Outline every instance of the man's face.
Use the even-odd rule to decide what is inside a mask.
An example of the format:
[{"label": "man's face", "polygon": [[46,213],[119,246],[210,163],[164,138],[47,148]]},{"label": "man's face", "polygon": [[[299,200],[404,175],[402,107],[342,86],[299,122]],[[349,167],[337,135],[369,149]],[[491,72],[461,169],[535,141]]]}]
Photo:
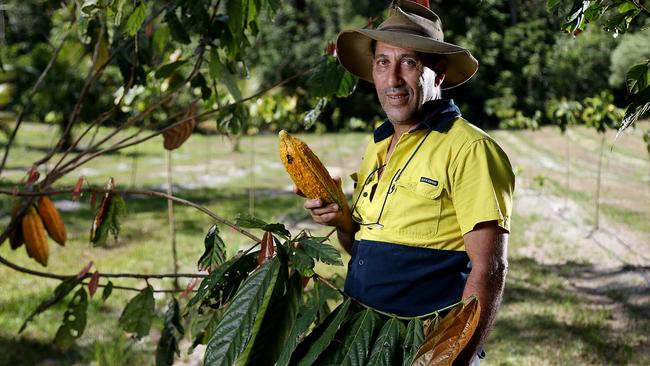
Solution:
[{"label": "man's face", "polygon": [[389,120],[393,123],[411,125],[419,122],[416,115],[422,105],[427,101],[439,98],[439,86],[442,80],[438,82],[434,71],[424,65],[421,57],[417,52],[390,45],[382,42],[377,42],[373,62],[372,75],[379,101]]}]

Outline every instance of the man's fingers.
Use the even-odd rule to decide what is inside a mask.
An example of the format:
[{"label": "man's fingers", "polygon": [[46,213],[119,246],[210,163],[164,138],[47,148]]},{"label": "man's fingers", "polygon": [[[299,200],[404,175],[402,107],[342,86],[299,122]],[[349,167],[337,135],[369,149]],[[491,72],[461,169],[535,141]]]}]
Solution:
[{"label": "man's fingers", "polygon": [[318,199],[314,199],[306,200],[304,204],[304,208],[311,210],[313,209],[322,207],[323,205],[321,200],[317,198]]},{"label": "man's fingers", "polygon": [[326,206],[311,209],[312,214],[321,216],[327,214],[331,213],[335,213],[339,211],[339,208],[337,204],[332,203]]},{"label": "man's fingers", "polygon": [[294,184],[293,189],[294,193],[300,196],[305,197],[304,193]]},{"label": "man's fingers", "polygon": [[332,177],[332,178],[337,185],[340,186],[342,185],[342,178],[339,176],[336,176]]}]

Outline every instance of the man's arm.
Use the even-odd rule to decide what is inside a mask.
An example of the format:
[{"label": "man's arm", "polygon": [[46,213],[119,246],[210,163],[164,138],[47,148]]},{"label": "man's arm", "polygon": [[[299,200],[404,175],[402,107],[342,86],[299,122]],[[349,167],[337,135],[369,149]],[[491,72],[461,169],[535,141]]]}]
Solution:
[{"label": "man's arm", "polygon": [[472,359],[480,350],[494,324],[503,293],[508,265],[507,258],[507,248],[508,234],[505,230],[498,226],[496,221],[479,223],[473,230],[464,235],[465,248],[472,264],[472,268],[466,283],[462,296],[465,298],[473,294],[477,296],[481,307],[479,323],[475,332],[469,343],[456,359],[453,365],[469,365]]}]

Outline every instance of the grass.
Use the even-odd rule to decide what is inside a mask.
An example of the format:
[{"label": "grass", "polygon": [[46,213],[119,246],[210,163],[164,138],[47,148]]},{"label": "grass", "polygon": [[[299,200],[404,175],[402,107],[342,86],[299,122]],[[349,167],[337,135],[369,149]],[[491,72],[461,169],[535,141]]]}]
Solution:
[{"label": "grass", "polygon": [[[625,303],[627,290],[608,289],[607,297],[623,304],[623,310],[635,325],[629,329],[618,329],[612,323],[612,308],[596,301],[587,293],[576,292],[570,283],[579,273],[594,271],[592,263],[549,264],[518,250],[528,244],[531,237],[525,228],[537,228],[532,237],[535,242],[560,241],[545,223],[545,216],[537,212],[514,213],[512,234],[510,240],[510,271],[503,305],[495,328],[488,342],[486,365],[541,365],[648,364],[650,355],[639,351],[648,340],[650,329],[646,307]],[[117,320],[125,304],[136,293],[116,290],[105,303],[96,294],[89,306],[87,331],[73,348],[64,352],[51,343],[68,303],[62,303],[36,317],[21,335],[17,333],[23,321],[56,286],[57,281],[32,277],[2,266],[0,272],[3,281],[0,299],[0,365],[35,365],[52,359],[62,365],[154,365],[154,351],[168,297],[156,295],[157,321],[151,335],[139,341],[132,340],[117,327]],[[241,153],[231,153],[229,143],[224,137],[195,135],[181,148],[173,152],[175,195],[203,205],[231,221],[240,213],[251,213],[268,221],[285,223],[294,233],[306,227],[316,235],[324,235],[329,229],[314,225],[302,206],[302,200],[292,193],[290,181],[277,157],[275,134],[243,138]],[[172,269],[166,202],[157,198],[142,196],[126,196],[127,212],[118,241],[110,240],[105,248],[92,248],[87,241],[93,214],[87,196],[74,204],[68,195],[55,196],[71,237],[66,247],[51,245],[49,272],[74,274],[91,260],[100,272],[170,273]],[[544,194],[565,195],[590,212],[592,205],[591,190],[563,187],[564,178],[562,153],[551,147],[537,146],[548,139],[561,140],[556,130],[545,129],[538,134],[498,131],[492,134],[504,145],[515,166],[519,167],[518,192],[536,188],[532,177],[540,173],[545,175]],[[110,175],[116,177],[117,188],[162,189],[166,187],[165,158],[160,137],[133,148],[100,157],[62,179],[57,186],[72,186],[81,174],[93,185],[103,185]],[[348,176],[358,164],[368,138],[366,134],[302,135],[335,174],[343,176],[345,186],[352,186]],[[21,129],[0,184],[4,188],[14,187],[23,177],[28,167],[52,146],[56,128],[28,123]],[[213,222],[210,218],[189,207],[175,205],[177,239],[181,272],[193,272],[203,249],[203,237]],[[605,202],[602,206],[602,217],[642,233],[647,233],[648,212]],[[625,144],[625,158],[639,158],[640,170],[606,176],[606,181],[628,179],[631,188],[647,187],[647,165],[640,144]],[[225,227],[220,228],[230,256],[252,244],[249,239]],[[27,257],[24,250],[11,251],[7,244],[0,248],[0,255],[19,265],[40,270],[39,266]],[[318,264],[317,271],[341,286],[346,268]],[[6,225],[11,198],[0,196],[0,225]],[[583,173],[593,171],[592,158],[583,161],[577,153],[573,166]],[[628,192],[618,192],[617,200],[639,200],[639,194],[632,189]],[[114,280],[116,284],[141,288],[146,284],[139,280]],[[596,134],[581,130],[570,135],[572,139],[597,138]],[[149,280],[155,288],[171,288],[171,280]],[[555,163],[554,167],[544,169],[534,163],[543,157]],[[186,343],[181,348],[182,358],[188,360]],[[108,133],[108,129],[100,129],[98,136]]]}]

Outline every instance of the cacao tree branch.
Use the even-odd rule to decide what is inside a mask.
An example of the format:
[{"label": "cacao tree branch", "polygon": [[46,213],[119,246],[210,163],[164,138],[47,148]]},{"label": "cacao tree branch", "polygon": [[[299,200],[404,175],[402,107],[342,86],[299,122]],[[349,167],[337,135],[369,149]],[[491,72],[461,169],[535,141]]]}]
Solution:
[{"label": "cacao tree branch", "polygon": [[70,33],[69,29],[63,36],[60,45],[55,50],[52,56],[31,90],[27,98],[27,101],[21,110],[16,120],[16,123],[12,132],[6,144],[4,154],[0,166],[0,175],[1,175],[6,163],[10,149],[12,146],[17,133],[27,112],[33,103],[33,99],[40,88],[45,78],[56,61]]},{"label": "cacao tree branch", "polygon": [[[216,221],[232,228],[241,234],[251,239],[256,242],[261,242],[261,239],[249,232],[241,228],[232,222],[216,214],[204,206],[198,204],[184,199],[161,192],[148,190],[112,190],[112,192],[129,195],[139,195],[159,197],[179,203],[196,209],[206,214]],[[28,197],[34,197],[48,195],[54,195],[71,193],[75,188],[66,188],[57,190],[33,192],[27,191],[22,191],[16,192],[6,189],[0,189],[0,194]],[[105,193],[110,191],[106,189],[85,188],[80,192],[86,192]],[[0,243],[3,243],[10,233],[6,230],[0,237]]]}]

